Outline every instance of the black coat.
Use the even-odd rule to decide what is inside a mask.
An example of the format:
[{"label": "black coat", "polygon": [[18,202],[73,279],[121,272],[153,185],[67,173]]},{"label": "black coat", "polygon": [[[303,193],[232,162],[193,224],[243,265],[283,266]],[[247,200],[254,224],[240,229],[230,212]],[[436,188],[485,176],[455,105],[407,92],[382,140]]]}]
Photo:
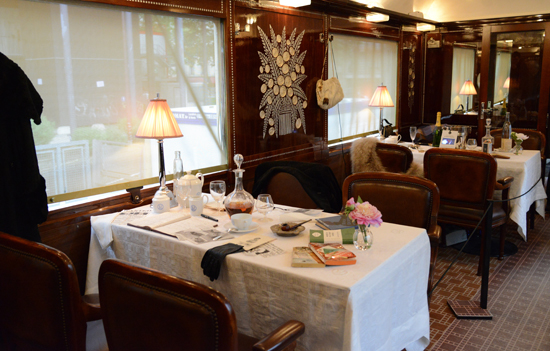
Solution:
[{"label": "black coat", "polygon": [[255,178],[252,193],[254,197],[263,192],[272,177],[279,172],[286,172],[296,177],[306,192],[317,205],[320,208],[327,212],[337,213],[341,210],[342,204],[342,192],[337,180],[331,168],[325,165],[313,163],[290,161],[274,161],[260,164],[256,169],[255,174]]},{"label": "black coat", "polygon": [[20,67],[0,52],[0,203],[0,231],[31,240],[36,241],[41,241],[37,226],[46,220],[48,212],[45,180],[40,174],[31,125],[31,119],[37,124],[41,123],[40,117],[43,107],[43,101],[29,79]]}]

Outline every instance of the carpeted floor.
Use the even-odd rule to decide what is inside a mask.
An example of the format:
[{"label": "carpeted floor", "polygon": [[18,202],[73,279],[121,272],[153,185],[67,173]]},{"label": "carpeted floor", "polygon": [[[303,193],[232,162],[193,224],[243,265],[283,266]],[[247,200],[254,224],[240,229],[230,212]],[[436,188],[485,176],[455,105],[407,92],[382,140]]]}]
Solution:
[{"label": "carpeted floor", "polygon": [[[501,261],[491,257],[491,274],[489,288],[488,309],[493,316],[493,320],[457,320],[447,305],[447,300],[479,300],[480,278],[475,275],[477,268],[478,256],[462,254],[458,261],[433,293],[430,307],[431,327],[431,343],[427,350],[550,350],[550,221],[538,217],[535,223],[535,228],[528,233],[528,242],[524,242],[515,231],[516,226],[511,222],[507,227],[507,239],[518,246],[518,253]],[[458,252],[450,248],[442,248],[438,256],[438,262],[435,275],[438,279]],[[492,235],[499,235],[496,230]]]}]

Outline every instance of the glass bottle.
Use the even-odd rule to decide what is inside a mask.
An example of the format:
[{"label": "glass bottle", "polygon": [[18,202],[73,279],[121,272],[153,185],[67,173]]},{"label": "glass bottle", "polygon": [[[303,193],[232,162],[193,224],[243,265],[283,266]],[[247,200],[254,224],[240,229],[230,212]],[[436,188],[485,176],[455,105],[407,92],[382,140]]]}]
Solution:
[{"label": "glass bottle", "polygon": [[438,112],[437,115],[437,119],[435,127],[434,135],[432,143],[433,148],[434,147],[439,147],[440,145],[442,133],[441,120],[441,112]]},{"label": "glass bottle", "polygon": [[181,206],[182,204],[180,203],[181,191],[180,178],[184,175],[183,162],[181,158],[181,154],[180,151],[175,151],[175,157],[173,165],[173,177],[174,175],[173,181],[174,193],[178,202]]},{"label": "glass bottle", "polygon": [[245,170],[241,169],[241,165],[244,159],[241,154],[237,154],[234,156],[234,160],[238,168],[232,171],[235,173],[235,187],[234,191],[227,196],[224,202],[225,209],[230,217],[234,214],[241,213],[252,213],[254,206],[254,199],[251,194],[244,190],[243,185],[243,174]]},{"label": "glass bottle", "polygon": [[486,134],[482,139],[482,151],[486,153],[492,154],[493,149],[494,139],[490,134],[491,119],[487,117],[486,122]]},{"label": "glass bottle", "polygon": [[500,113],[501,116],[505,116],[507,112],[506,101],[507,100],[504,100],[502,106]]},{"label": "glass bottle", "polygon": [[512,130],[510,120],[510,112],[506,112],[506,118],[502,128],[502,132],[501,147],[502,151],[507,152],[511,151],[512,145],[512,141],[511,136]]}]

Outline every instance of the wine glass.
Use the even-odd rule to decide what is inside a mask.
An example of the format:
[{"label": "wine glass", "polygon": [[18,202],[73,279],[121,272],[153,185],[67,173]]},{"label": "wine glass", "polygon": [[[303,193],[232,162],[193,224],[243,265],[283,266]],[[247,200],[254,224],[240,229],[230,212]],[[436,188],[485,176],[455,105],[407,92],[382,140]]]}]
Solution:
[{"label": "wine glass", "polygon": [[260,194],[257,198],[256,203],[256,207],[258,211],[264,215],[264,218],[260,219],[261,222],[271,221],[271,219],[267,218],[267,214],[273,210],[274,208],[274,204],[272,198],[270,194]]},{"label": "wine glass", "polygon": [[467,149],[471,150],[475,150],[477,146],[477,142],[476,139],[472,138],[471,138],[467,140],[466,145]]},{"label": "wine glass", "polygon": [[224,196],[226,192],[226,186],[225,181],[221,180],[215,180],[210,182],[210,193],[216,202],[217,203],[218,211],[222,211],[221,204],[220,206],[220,201]]},{"label": "wine glass", "polygon": [[412,143],[414,148],[416,147],[414,142],[416,137],[417,131],[417,127],[415,126],[410,126],[409,131]]}]

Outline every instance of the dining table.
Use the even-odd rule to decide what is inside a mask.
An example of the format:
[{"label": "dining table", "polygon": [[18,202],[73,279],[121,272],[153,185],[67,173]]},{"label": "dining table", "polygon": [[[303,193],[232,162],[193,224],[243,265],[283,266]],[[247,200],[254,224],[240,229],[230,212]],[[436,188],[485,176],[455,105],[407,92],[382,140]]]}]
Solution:
[{"label": "dining table", "polygon": [[[227,233],[232,226],[229,215],[207,206],[203,212],[217,221],[201,217],[192,217],[183,221],[200,221],[201,229],[205,226],[220,230],[220,235],[226,235],[220,240],[198,243],[127,225],[124,215],[128,211],[92,217],[92,225],[86,286],[86,293],[98,293],[97,275],[102,261],[111,258],[127,261],[212,287],[226,296],[235,310],[239,332],[255,337],[263,337],[287,320],[299,320],[305,324],[305,332],[298,340],[297,350],[363,350],[423,350],[428,346],[430,329],[427,290],[430,260],[430,243],[425,229],[387,223],[372,229],[374,241],[370,249],[362,251],[347,243],[344,247],[356,254],[356,264],[313,268],[291,267],[291,254],[294,247],[308,246],[310,230],[317,229],[316,220],[333,214],[316,211],[312,214],[287,206],[278,206],[265,217],[254,210],[252,217],[254,228],[253,232],[268,237],[273,241],[251,250],[229,255],[225,259],[218,279],[212,281],[202,273],[201,262],[206,251],[245,234],[239,231]],[[278,236],[270,227],[284,222],[312,219],[303,225],[304,230],[294,236]],[[149,205],[131,211],[149,211]],[[177,208],[170,211],[190,211]]]},{"label": "dining table", "polygon": [[[517,224],[517,233],[527,242],[527,213],[534,202],[536,211],[543,219],[545,216],[545,200],[547,197],[543,182],[540,180],[541,170],[541,160],[540,151],[536,150],[524,150],[522,153],[517,155],[511,152],[496,152],[494,154],[510,158],[504,158],[496,157],[497,165],[497,180],[508,176],[515,177],[509,191],[510,205],[510,219]],[[413,162],[423,166],[425,152],[432,147],[423,145],[412,148],[413,158]],[[500,194],[495,191],[495,199],[500,199]],[[401,145],[410,146],[410,143],[401,143]],[[481,152],[480,146],[475,149]]]}]

